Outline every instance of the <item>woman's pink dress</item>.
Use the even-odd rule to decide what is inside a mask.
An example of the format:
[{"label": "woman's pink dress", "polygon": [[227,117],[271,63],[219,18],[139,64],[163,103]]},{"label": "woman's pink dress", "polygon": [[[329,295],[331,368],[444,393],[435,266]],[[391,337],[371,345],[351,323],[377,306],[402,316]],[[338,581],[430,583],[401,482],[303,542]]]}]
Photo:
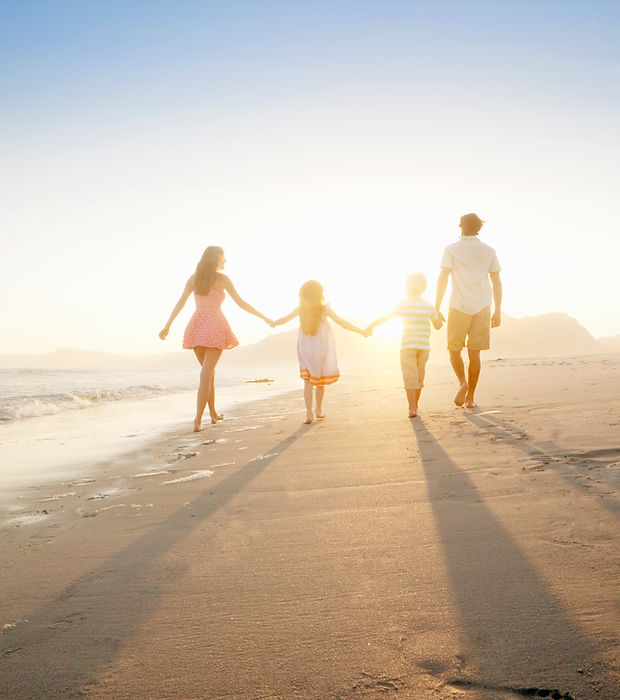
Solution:
[{"label": "woman's pink dress", "polygon": [[192,349],[199,346],[211,348],[228,349],[236,347],[239,343],[221,309],[222,304],[225,298],[225,291],[213,288],[207,295],[194,294],[196,309],[186,328],[183,339],[183,348]]}]

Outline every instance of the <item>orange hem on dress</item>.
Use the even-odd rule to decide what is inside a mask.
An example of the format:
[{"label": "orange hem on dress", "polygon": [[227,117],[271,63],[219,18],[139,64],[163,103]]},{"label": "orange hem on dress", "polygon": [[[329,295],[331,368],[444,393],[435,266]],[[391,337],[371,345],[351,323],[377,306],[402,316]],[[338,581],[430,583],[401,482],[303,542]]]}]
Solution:
[{"label": "orange hem on dress", "polygon": [[336,382],[339,378],[340,374],[331,375],[318,377],[314,377],[309,374],[308,370],[304,369],[300,369],[300,377],[309,381],[313,385],[328,385]]}]

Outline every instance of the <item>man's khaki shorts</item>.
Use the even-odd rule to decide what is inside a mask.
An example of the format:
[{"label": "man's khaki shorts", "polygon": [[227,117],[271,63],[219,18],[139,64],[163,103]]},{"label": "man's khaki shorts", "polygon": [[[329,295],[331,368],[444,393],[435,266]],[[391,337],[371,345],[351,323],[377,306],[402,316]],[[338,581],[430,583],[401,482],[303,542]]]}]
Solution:
[{"label": "man's khaki shorts", "polygon": [[490,346],[490,307],[486,307],[479,312],[473,315],[465,313],[453,308],[449,309],[447,328],[448,350],[453,351],[460,352],[465,345],[470,349],[475,350],[487,350]]},{"label": "man's khaki shorts", "polygon": [[405,389],[420,389],[424,386],[425,366],[429,357],[429,351],[420,349],[406,349],[401,351],[400,356],[403,381]]}]

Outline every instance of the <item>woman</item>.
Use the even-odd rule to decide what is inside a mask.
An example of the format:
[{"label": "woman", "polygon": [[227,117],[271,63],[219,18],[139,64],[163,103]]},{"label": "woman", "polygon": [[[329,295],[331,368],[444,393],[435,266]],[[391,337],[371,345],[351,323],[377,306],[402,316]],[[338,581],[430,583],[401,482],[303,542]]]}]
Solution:
[{"label": "woman", "polygon": [[212,423],[213,425],[224,416],[217,413],[215,406],[214,372],[223,350],[233,348],[239,344],[220,308],[227,292],[239,307],[271,324],[271,320],[255,309],[240,297],[230,279],[221,273],[226,263],[223,248],[209,245],[204,252],[195,272],[188,280],[181,296],[159,336],[163,341],[167,337],[172,323],[184,306],[190,294],[194,293],[196,309],[184,333],[183,348],[193,349],[201,366],[194,431],[202,430],[202,416],[208,404]]}]

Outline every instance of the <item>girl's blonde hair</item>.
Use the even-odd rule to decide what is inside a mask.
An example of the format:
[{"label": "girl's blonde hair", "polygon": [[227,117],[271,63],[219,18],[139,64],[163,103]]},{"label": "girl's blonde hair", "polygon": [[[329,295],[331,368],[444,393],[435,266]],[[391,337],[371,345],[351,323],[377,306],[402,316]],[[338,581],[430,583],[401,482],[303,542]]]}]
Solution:
[{"label": "girl's blonde hair", "polygon": [[324,294],[322,285],[317,280],[309,280],[303,284],[299,291],[299,308],[300,326],[303,333],[307,335],[315,335],[321,322],[325,315],[325,305],[323,295]]},{"label": "girl's blonde hair", "polygon": [[196,268],[193,287],[195,293],[202,295],[208,294],[214,287],[217,277],[217,270],[220,260],[224,256],[224,252],[222,248],[218,246],[208,246],[205,250]]}]

